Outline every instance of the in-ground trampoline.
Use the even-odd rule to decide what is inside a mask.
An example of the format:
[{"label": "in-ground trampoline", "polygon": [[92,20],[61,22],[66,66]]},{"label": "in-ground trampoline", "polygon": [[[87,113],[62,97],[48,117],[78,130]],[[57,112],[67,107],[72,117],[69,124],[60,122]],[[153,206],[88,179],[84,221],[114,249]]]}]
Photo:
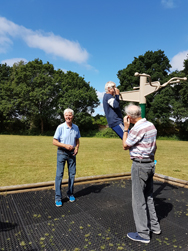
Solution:
[{"label": "in-ground trampoline", "polygon": [[[128,232],[134,232],[135,228],[132,211],[131,198],[131,180],[119,180],[100,183],[96,183],[75,186],[75,192],[76,202],[71,203],[66,199],[63,200],[63,206],[59,208],[55,207],[53,190],[46,190],[4,195],[0,195],[0,250],[25,250],[29,251],[48,250],[75,250],[103,250],[158,251],[188,250],[188,189],[172,185],[158,181],[154,181],[154,199],[157,213],[160,223],[162,231],[162,235],[151,235],[151,240],[149,244],[145,244],[132,241],[126,236]],[[66,187],[62,187],[62,192],[66,196]]]}]

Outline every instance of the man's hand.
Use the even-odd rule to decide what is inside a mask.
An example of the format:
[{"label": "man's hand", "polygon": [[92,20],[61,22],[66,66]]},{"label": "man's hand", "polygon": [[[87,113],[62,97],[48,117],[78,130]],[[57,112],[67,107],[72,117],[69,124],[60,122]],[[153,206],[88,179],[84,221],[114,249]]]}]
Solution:
[{"label": "man's hand", "polygon": [[[124,150],[128,150],[129,148],[130,147],[126,144],[126,140],[128,136],[128,132],[124,132],[123,134],[123,138],[122,142],[123,144],[123,148]],[[125,116],[123,120],[124,122],[124,130],[127,131],[128,131],[130,124],[130,120],[129,116]]]},{"label": "man's hand", "polygon": [[124,130],[128,130],[130,125],[130,120],[129,116],[125,116],[124,119]]},{"label": "man's hand", "polygon": [[74,149],[75,148],[71,145],[67,144],[65,144],[65,148],[70,151]]},{"label": "man's hand", "polygon": [[78,151],[80,143],[79,137],[77,140],[76,138],[76,146],[75,147],[73,156],[78,154]]},{"label": "man's hand", "polygon": [[[55,145],[55,146],[64,148],[70,151],[74,150],[75,152],[75,148],[77,148],[77,150],[76,155],[78,151],[78,148],[79,144],[78,145],[77,147],[73,147],[75,146],[68,144],[60,143],[57,139],[53,138],[53,145]],[[79,143],[79,140],[80,139],[76,139],[78,142]]]},{"label": "man's hand", "polygon": [[115,88],[115,95],[119,95],[120,93],[119,89]]},{"label": "man's hand", "polygon": [[78,151],[78,149],[79,148],[75,147],[73,156],[76,155],[77,155]]}]

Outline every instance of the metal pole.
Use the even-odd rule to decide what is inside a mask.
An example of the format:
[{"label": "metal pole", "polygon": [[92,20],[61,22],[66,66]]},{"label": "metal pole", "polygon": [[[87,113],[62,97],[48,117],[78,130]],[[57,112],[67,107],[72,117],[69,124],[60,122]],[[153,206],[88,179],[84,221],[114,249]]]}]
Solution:
[{"label": "metal pole", "polygon": [[140,76],[140,87],[139,98],[139,102],[141,109],[141,114],[142,118],[145,118],[146,110],[146,105],[145,90],[145,85],[147,81],[147,77],[145,76]]},{"label": "metal pole", "polygon": [[141,110],[141,117],[144,118],[145,118],[146,112],[146,104],[140,104]]}]

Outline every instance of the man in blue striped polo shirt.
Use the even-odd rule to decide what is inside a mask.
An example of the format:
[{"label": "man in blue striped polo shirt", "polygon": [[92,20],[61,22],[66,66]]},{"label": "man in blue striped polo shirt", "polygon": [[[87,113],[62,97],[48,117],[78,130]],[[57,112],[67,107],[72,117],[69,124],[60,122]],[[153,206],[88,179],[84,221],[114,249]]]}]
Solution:
[{"label": "man in blue striped polo shirt", "polygon": [[[154,157],[156,150],[156,141],[157,131],[155,127],[152,123],[141,117],[141,107],[131,104],[125,108],[127,116],[124,117],[124,125],[123,146],[124,150],[129,149],[130,157],[133,161],[131,170],[132,190],[132,204],[133,214],[137,232],[136,233],[132,232],[128,233],[127,235],[131,240],[146,243],[150,243],[150,232],[156,234],[160,234],[161,232],[160,226],[157,217],[153,200],[153,178],[155,171]],[[128,134],[130,123],[134,124],[133,128],[132,128]]]},{"label": "man in blue striped polo shirt", "polygon": [[69,180],[68,185],[67,198],[68,198],[70,202],[74,202],[75,198],[73,194],[74,186],[74,180],[76,172],[76,156],[78,153],[79,145],[80,132],[78,126],[72,123],[73,118],[74,116],[74,112],[73,110],[68,108],[64,112],[64,114],[65,122],[61,124],[58,126],[54,135],[53,141],[53,145],[57,146],[58,147],[57,154],[57,165],[55,183],[55,205],[58,207],[62,206],[62,201],[61,184],[64,172],[64,168],[66,161],[68,165]]}]

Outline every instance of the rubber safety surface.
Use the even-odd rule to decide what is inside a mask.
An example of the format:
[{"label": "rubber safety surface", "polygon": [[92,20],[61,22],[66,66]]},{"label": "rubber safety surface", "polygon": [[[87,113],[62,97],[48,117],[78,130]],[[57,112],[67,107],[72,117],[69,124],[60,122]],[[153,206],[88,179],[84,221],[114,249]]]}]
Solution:
[{"label": "rubber safety surface", "polygon": [[[188,189],[174,186],[166,183],[154,182],[154,197],[157,214],[159,219],[162,231],[160,235],[151,234],[151,240],[149,244],[145,244],[132,241],[127,236],[127,232],[136,232],[133,218],[131,200],[131,180],[121,180],[97,184],[79,185],[75,186],[75,194],[76,200],[73,204],[66,199],[63,199],[63,206],[58,208],[54,204],[54,190],[49,190],[14,194],[10,195],[0,195],[0,250],[25,250],[30,251],[47,250],[62,250],[66,251],[91,250],[119,250],[142,251],[173,251],[179,250],[183,251],[188,250]],[[66,196],[66,188],[62,188],[63,195]]]}]

